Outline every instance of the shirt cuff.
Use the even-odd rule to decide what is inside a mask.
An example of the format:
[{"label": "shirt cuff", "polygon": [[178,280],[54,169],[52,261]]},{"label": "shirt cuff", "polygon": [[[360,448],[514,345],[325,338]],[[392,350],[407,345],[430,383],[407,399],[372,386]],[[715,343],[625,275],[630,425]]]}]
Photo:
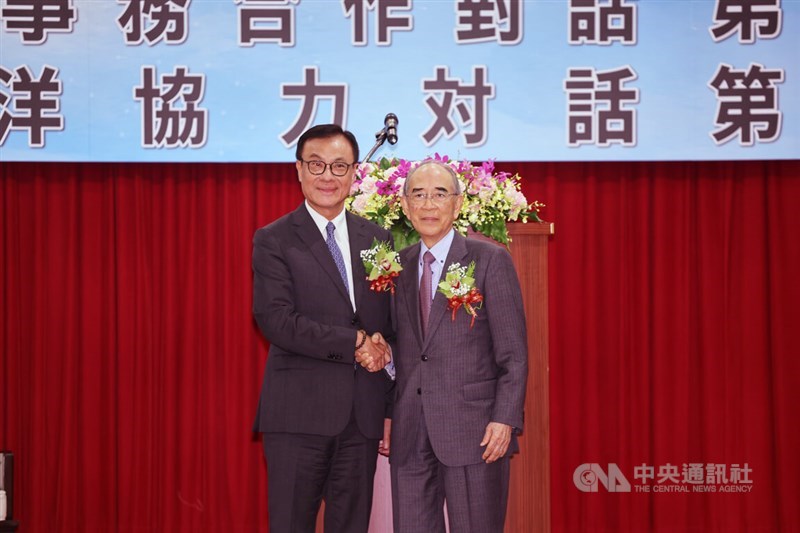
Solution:
[{"label": "shirt cuff", "polygon": [[396,371],[395,366],[393,360],[392,360],[386,364],[384,368],[384,370],[389,377],[390,377],[392,381],[394,381],[396,377]]}]

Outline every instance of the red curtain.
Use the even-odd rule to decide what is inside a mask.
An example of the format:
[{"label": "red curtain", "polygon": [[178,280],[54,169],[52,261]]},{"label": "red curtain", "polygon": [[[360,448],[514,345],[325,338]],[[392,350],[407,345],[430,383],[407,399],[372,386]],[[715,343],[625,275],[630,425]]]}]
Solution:
[{"label": "red curtain", "polygon": [[[27,532],[267,531],[266,472],[259,441],[250,431],[267,348],[251,318],[251,238],[254,230],[295,207],[302,199],[292,164],[115,164],[3,162],[0,190],[0,296],[0,448],[13,450],[16,462],[15,516]],[[497,168],[521,173],[527,197],[547,203],[542,215],[557,224],[550,248],[550,350],[552,513],[553,531],[775,531],[797,529],[800,432],[795,418],[800,386],[799,247],[800,161],[763,162],[615,163],[502,163]],[[641,465],[749,464],[752,492],[735,494],[583,493],[573,485],[573,472],[581,463],[617,464],[635,487],[634,468]]]}]

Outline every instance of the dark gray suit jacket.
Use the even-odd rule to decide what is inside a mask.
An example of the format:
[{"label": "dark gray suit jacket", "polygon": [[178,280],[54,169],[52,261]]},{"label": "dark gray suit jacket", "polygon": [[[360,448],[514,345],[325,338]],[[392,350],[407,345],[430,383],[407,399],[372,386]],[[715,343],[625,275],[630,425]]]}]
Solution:
[{"label": "dark gray suit jacket", "polygon": [[354,369],[354,348],[358,329],[362,328],[371,334],[379,330],[387,339],[392,337],[389,294],[370,291],[359,252],[370,247],[374,238],[390,241],[390,233],[369,221],[348,212],[346,216],[349,238],[356,310],[355,314],[344,284],[321,234],[305,207],[302,203],[296,210],[256,231],[253,242],[254,301],[253,312],[260,329],[270,346],[254,428],[258,432],[286,432],[333,436],[344,430],[354,406],[356,419],[361,432],[369,438],[383,438],[383,418],[390,414],[393,383],[384,372],[370,373],[360,367]]},{"label": "dark gray suit jacket", "polygon": [[431,444],[438,460],[450,467],[481,463],[484,449],[480,444],[487,424],[492,420],[522,429],[527,373],[527,348],[526,325],[519,282],[509,253],[504,247],[474,239],[467,239],[456,233],[442,271],[442,280],[452,262],[467,266],[474,260],[476,286],[485,298],[474,325],[470,330],[470,317],[461,307],[453,321],[445,296],[437,291],[432,303],[427,336],[422,339],[419,320],[418,268],[420,244],[413,245],[401,251],[401,261],[404,269],[399,278],[394,308],[397,339],[394,355],[397,374],[396,396],[392,420],[391,463],[401,467],[413,451],[420,417],[424,416]]}]

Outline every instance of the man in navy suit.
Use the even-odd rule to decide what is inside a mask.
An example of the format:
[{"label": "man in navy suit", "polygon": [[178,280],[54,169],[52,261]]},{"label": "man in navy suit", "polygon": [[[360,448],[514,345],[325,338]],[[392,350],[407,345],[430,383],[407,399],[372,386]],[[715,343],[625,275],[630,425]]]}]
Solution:
[{"label": "man in navy suit", "polygon": [[299,138],[296,151],[296,169],[305,200],[297,209],[255,232],[253,243],[254,296],[253,313],[260,329],[270,345],[254,430],[263,433],[263,446],[268,468],[268,507],[271,532],[313,532],[321,499],[325,500],[325,532],[367,532],[377,454],[384,435],[384,420],[390,413],[393,382],[382,370],[388,359],[383,338],[392,335],[389,294],[370,291],[359,252],[370,247],[374,239],[390,241],[390,232],[343,209],[354,178],[359,147],[353,135],[334,124],[312,127]]},{"label": "man in navy suit", "polygon": [[[404,185],[403,208],[422,240],[400,252],[403,271],[398,280],[395,307],[397,339],[393,346],[397,388],[392,420],[391,465],[394,533],[436,533],[445,531],[443,505],[446,500],[450,532],[501,533],[504,527],[509,481],[509,452],[516,448],[515,434],[522,428],[527,372],[526,322],[518,279],[509,253],[504,247],[474,239],[466,239],[451,228],[464,202],[458,178],[450,167],[437,161],[428,161],[411,171]],[[473,284],[463,277],[455,289],[462,296],[472,289],[469,307],[455,300],[455,309],[449,307],[451,300],[436,288],[452,266],[464,272],[474,262]]]}]

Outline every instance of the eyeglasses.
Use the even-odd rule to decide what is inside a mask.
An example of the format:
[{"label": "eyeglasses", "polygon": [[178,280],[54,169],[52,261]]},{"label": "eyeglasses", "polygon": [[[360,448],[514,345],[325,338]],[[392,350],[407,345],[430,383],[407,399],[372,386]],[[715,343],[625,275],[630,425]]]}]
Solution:
[{"label": "eyeglasses", "polygon": [[439,206],[444,204],[451,196],[459,196],[459,193],[452,193],[436,192],[432,193],[414,192],[407,196],[411,204],[415,206],[422,206],[428,200],[430,200],[432,204]]},{"label": "eyeglasses", "polygon": [[351,164],[340,162],[326,163],[320,160],[314,160],[306,161],[301,159],[300,162],[306,164],[310,173],[313,175],[322,175],[328,166],[329,167],[332,175],[339,177],[346,175],[348,171],[355,163]]}]

